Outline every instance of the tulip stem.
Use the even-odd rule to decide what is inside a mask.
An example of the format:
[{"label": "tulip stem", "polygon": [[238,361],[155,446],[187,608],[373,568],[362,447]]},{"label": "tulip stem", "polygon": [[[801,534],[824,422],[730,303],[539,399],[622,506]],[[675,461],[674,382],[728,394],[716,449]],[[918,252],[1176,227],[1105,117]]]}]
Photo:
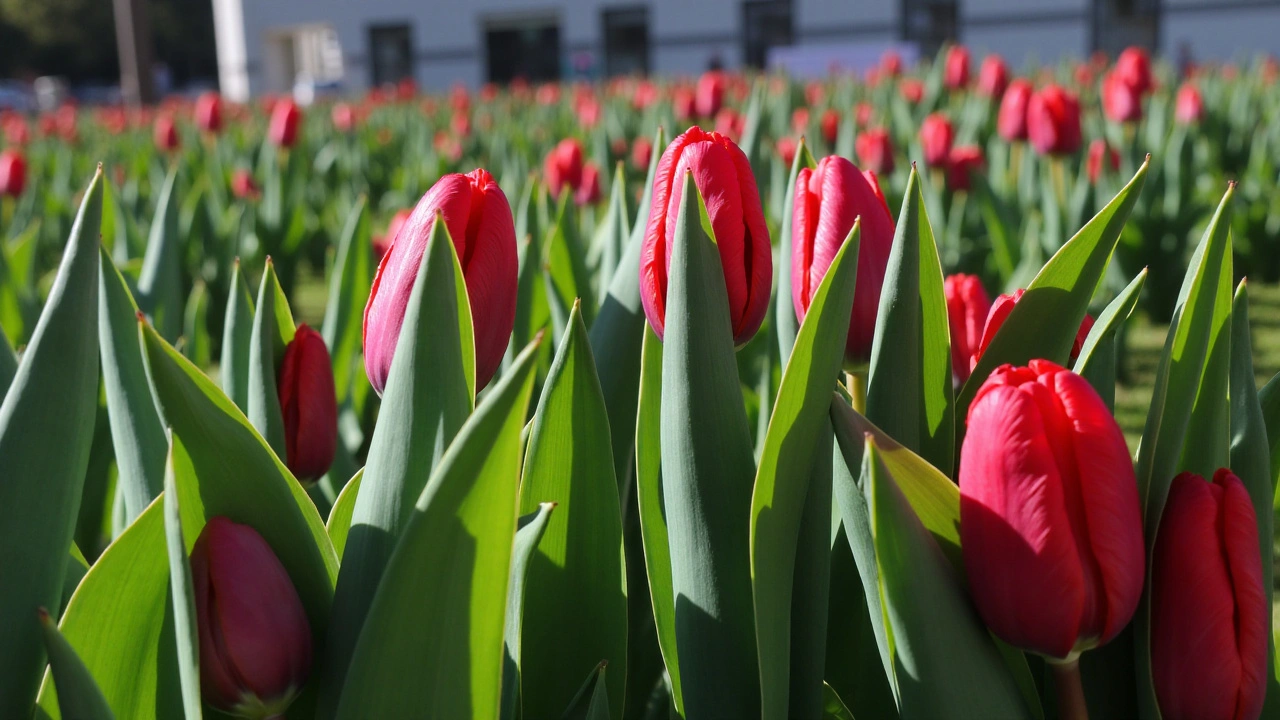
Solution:
[{"label": "tulip stem", "polygon": [[1057,699],[1059,720],[1088,720],[1088,712],[1083,689],[1078,659],[1074,659],[1064,662],[1048,662],[1052,669],[1055,694]]},{"label": "tulip stem", "polygon": [[865,415],[866,409],[866,396],[867,392],[866,381],[866,373],[861,371],[846,373],[846,377],[847,387],[851,396],[853,409],[860,414]]}]

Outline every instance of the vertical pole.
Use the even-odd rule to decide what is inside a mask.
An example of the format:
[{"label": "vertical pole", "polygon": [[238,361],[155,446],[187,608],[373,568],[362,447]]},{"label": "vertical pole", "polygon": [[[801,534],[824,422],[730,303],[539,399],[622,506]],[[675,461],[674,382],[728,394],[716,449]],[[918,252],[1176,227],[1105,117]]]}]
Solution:
[{"label": "vertical pole", "polygon": [[145,0],[113,0],[121,80],[121,89],[125,103],[134,106],[155,102],[152,69],[152,44],[151,28]]}]

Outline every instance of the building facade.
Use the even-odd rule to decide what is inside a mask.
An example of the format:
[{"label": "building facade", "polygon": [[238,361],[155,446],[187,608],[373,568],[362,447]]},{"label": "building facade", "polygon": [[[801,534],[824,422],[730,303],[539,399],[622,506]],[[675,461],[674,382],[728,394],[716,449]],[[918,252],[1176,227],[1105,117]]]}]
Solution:
[{"label": "building facade", "polygon": [[928,54],[946,40],[962,41],[978,52],[999,52],[1015,64],[1084,55],[1098,48],[1112,53],[1130,44],[1143,45],[1172,58],[1221,59],[1261,52],[1280,52],[1280,0],[647,0],[471,0],[447,3],[429,0],[213,0],[221,89],[234,100],[310,86],[351,92],[409,77],[427,89],[440,90],[459,82],[470,86],[522,77],[533,81],[643,72],[664,75],[695,74],[715,65],[731,68],[803,60],[812,68],[831,63],[857,66],[892,46]]}]

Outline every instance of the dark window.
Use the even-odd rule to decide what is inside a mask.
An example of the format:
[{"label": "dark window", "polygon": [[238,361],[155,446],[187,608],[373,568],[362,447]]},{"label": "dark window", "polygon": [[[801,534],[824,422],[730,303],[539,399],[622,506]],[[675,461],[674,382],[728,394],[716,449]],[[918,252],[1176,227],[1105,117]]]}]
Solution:
[{"label": "dark window", "polygon": [[1157,0],[1094,0],[1093,5],[1093,47],[1114,57],[1127,46],[1135,45],[1153,49],[1157,45],[1159,22],[1159,4]]},{"label": "dark window", "polygon": [[375,86],[396,82],[407,77],[413,77],[413,59],[410,26],[407,24],[369,26],[369,35],[371,70],[371,84]]},{"label": "dark window", "polygon": [[605,75],[643,74],[649,72],[649,51],[648,10],[644,7],[605,9],[602,14],[605,57]]},{"label": "dark window", "polygon": [[773,47],[790,46],[793,42],[792,11],[790,0],[749,0],[743,4],[744,18],[744,59],[747,66],[758,68],[764,68],[767,62],[769,49]]},{"label": "dark window", "polygon": [[518,77],[535,82],[558,80],[561,74],[560,36],[558,24],[554,19],[489,22],[486,26],[486,49],[488,80],[505,84]]},{"label": "dark window", "polygon": [[917,44],[922,57],[927,57],[936,54],[943,44],[957,40],[957,21],[958,9],[956,0],[903,0],[903,39]]}]

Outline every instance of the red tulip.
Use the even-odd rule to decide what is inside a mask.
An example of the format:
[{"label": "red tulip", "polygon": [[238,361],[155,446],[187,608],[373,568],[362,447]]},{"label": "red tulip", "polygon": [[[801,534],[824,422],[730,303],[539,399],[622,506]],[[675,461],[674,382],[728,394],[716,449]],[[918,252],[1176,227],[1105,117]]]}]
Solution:
[{"label": "red tulip", "polygon": [[791,121],[792,130],[794,134],[803,136],[807,133],[810,119],[810,110],[806,107],[798,107],[792,112]]},{"label": "red tulip", "polygon": [[985,57],[980,69],[977,87],[979,94],[990,99],[1002,98],[1010,83],[1008,66],[999,55],[992,54]]},{"label": "red tulip", "polygon": [[355,118],[355,114],[351,106],[346,103],[339,102],[334,105],[331,110],[331,120],[336,130],[343,133],[350,133],[354,128],[356,123]]},{"label": "red tulip", "polygon": [[901,81],[899,85],[899,90],[901,97],[911,104],[918,104],[923,97],[924,86],[920,80],[913,78],[908,78]]},{"label": "red tulip", "polygon": [[777,140],[776,145],[776,149],[785,166],[789,168],[793,165],[796,154],[798,150],[798,145],[795,139],[790,137],[782,137]]},{"label": "red tulip", "polygon": [[1141,95],[1148,93],[1153,89],[1154,85],[1149,56],[1144,49],[1137,47],[1129,47],[1122,52],[1117,60],[1114,72],[1128,85]]},{"label": "red tulip", "polygon": [[1027,367],[1001,366],[981,386],[970,407],[959,467],[961,544],[970,590],[978,612],[995,635],[1014,646],[1057,659],[1107,643],[1128,623],[1137,606],[1144,582],[1145,547],[1135,474],[1124,436],[1103,400],[1085,379],[1046,360],[1034,360]]},{"label": "red tulip", "polygon": [[631,162],[633,167],[638,170],[647,170],[651,160],[653,149],[653,142],[647,137],[642,135],[637,137],[632,145],[631,152]]},{"label": "red tulip", "polygon": [[1119,170],[1119,154],[1115,149],[1110,147],[1104,139],[1096,138],[1090,143],[1086,163],[1087,173],[1091,183],[1096,183],[1101,175],[1105,165],[1112,173]]},{"label": "red tulip", "polygon": [[337,413],[335,388],[330,355],[322,336],[305,324],[300,324],[293,339],[287,346],[279,372],[278,395],[284,422],[287,466],[297,479],[305,484],[323,477],[332,463],[337,444]]},{"label": "red tulip", "polygon": [[953,148],[950,153],[947,164],[948,176],[948,183],[952,190],[959,191],[966,191],[970,189],[971,179],[971,173],[980,170],[986,162],[981,147],[974,145],[967,145]]},{"label": "red tulip", "polygon": [[736,143],[745,127],[745,118],[731,107],[724,107],[716,114],[715,121],[715,132],[719,133],[727,138],[732,142]]},{"label": "red tulip", "polygon": [[297,139],[298,129],[301,118],[301,113],[298,107],[291,99],[286,98],[278,101],[272,107],[269,124],[268,135],[272,143],[280,147],[288,148],[293,146]]},{"label": "red tulip", "polygon": [[1057,85],[1049,84],[1031,96],[1027,111],[1028,138],[1040,154],[1065,155],[1076,153],[1081,146],[1080,109],[1078,99]]},{"label": "red tulip", "polygon": [[1106,74],[1103,79],[1101,100],[1105,115],[1114,122],[1135,122],[1141,119],[1143,114],[1142,101],[1142,95],[1137,87],[1129,85],[1120,74],[1114,71]]},{"label": "red tulip", "polygon": [[991,306],[991,301],[979,278],[973,275],[957,274],[946,277],[944,283],[944,293],[947,305],[953,375],[959,384],[963,384],[971,373],[970,359],[979,345],[987,316]]},{"label": "red tulip", "polygon": [[881,55],[880,66],[880,71],[889,77],[896,77],[901,74],[903,67],[903,61],[900,54],[894,50],[887,50]]},{"label": "red tulip", "polygon": [[252,176],[248,170],[242,168],[236,170],[232,176],[230,187],[233,195],[238,199],[251,200],[255,200],[259,197],[260,193],[259,189],[254,181]]},{"label": "red tulip", "polygon": [[222,127],[221,97],[215,92],[204,92],[197,98],[195,106],[195,119],[197,127],[204,132],[213,133],[219,132]]},{"label": "red tulip", "polygon": [[1175,119],[1181,124],[1198,124],[1204,116],[1204,101],[1198,88],[1193,83],[1185,83],[1180,87],[1176,96],[1175,107]]},{"label": "red tulip", "polygon": [[364,316],[363,343],[367,375],[378,394],[383,393],[409,298],[437,213],[441,213],[460,260],[468,294],[474,328],[477,392],[487,384],[499,366],[514,326],[517,278],[517,254],[514,223],[508,200],[490,174],[481,168],[466,175],[453,173],[443,176],[422,197],[380,261]]},{"label": "red tulip", "polygon": [[855,105],[854,111],[857,127],[867,127],[871,122],[873,112],[873,108],[871,104],[866,102],[860,102]]},{"label": "red tulip", "polygon": [[954,45],[949,48],[946,54],[944,69],[944,83],[947,88],[953,90],[959,90],[967,87],[970,77],[970,54],[967,48],[961,45]]},{"label": "red tulip", "polygon": [[23,193],[26,181],[26,164],[24,156],[18,151],[14,149],[6,149],[0,153],[0,195],[6,195],[12,197],[17,197]]},{"label": "red tulip", "polygon": [[1033,93],[1033,87],[1029,81],[1020,78],[1012,81],[1003,94],[998,114],[997,127],[1000,136],[1010,142],[1026,140],[1028,136],[1027,119],[1028,106]]},{"label": "red tulip", "polygon": [[[987,317],[981,339],[971,359],[971,368],[975,366],[1017,303],[1021,300],[1025,293],[1025,289],[1019,289],[1011,294],[1002,294],[995,300]],[[1078,329],[1069,358],[1069,363],[1074,363],[1082,349],[1089,332],[1092,328],[1094,323],[1092,316],[1086,314]]]},{"label": "red tulip", "polygon": [[949,158],[954,137],[954,130],[950,121],[942,113],[936,112],[926,117],[921,126],[920,133],[920,138],[925,161],[928,165],[941,168],[946,166]]},{"label": "red tulip", "polygon": [[726,83],[724,75],[718,71],[708,71],[699,78],[696,87],[696,110],[699,118],[710,118],[716,115],[722,107]]},{"label": "red tulip", "polygon": [[1151,652],[1152,676],[1161,713],[1166,720],[1253,720],[1260,716],[1266,690],[1268,667],[1267,619],[1271,611],[1264,587],[1255,511],[1248,492],[1238,477],[1225,468],[1217,470],[1211,483],[1187,471],[1174,478],[1170,487],[1154,549],[1151,592]]},{"label": "red tulip", "polygon": [[865,131],[858,136],[855,142],[855,149],[858,160],[862,166],[879,175],[886,175],[892,172],[894,168],[893,146],[888,132],[882,128],[873,128]]},{"label": "red tulip", "polygon": [[16,114],[7,118],[3,124],[3,128],[6,144],[13,146],[25,145],[30,140],[30,128],[25,118]]},{"label": "red tulip", "polygon": [[252,528],[217,515],[207,521],[192,550],[190,560],[199,642],[199,664],[203,700],[213,707],[229,713],[253,717],[281,717],[309,677],[312,661],[312,637],[307,615],[291,578],[266,541]]},{"label": "red tulip", "polygon": [[380,259],[385,255],[391,244],[411,215],[411,210],[403,209],[396,212],[390,221],[386,232],[384,235],[372,237],[371,242],[375,255]]},{"label": "red tulip", "polygon": [[832,108],[828,108],[822,115],[820,119],[820,129],[823,137],[827,144],[832,146],[836,143],[840,120],[839,112]]},{"label": "red tulip", "polygon": [[695,110],[696,98],[693,91],[686,87],[681,87],[674,90],[672,96],[672,104],[673,114],[677,122],[684,122],[693,118]]},{"label": "red tulip", "polygon": [[166,151],[173,151],[179,149],[180,141],[173,117],[166,113],[156,116],[153,132],[153,139],[157,148]]},{"label": "red tulip", "polygon": [[676,231],[685,175],[689,172],[705,203],[723,267],[735,345],[742,346],[753,336],[761,324],[768,304],[772,280],[772,257],[770,240],[755,179],[746,156],[737,145],[720,133],[707,132],[695,126],[673,140],[664,152],[657,167],[648,222],[641,255],[640,282],[642,302],[648,321],[659,337],[663,337],[671,247]]},{"label": "red tulip", "polygon": [[544,178],[552,197],[557,199],[564,189],[576,192],[582,182],[583,164],[583,150],[579,141],[573,138],[567,138],[560,141],[548,154],[544,162]]},{"label": "red tulip", "polygon": [[802,322],[821,281],[857,218],[861,217],[860,240],[855,295],[845,353],[846,361],[854,365],[869,361],[882,284],[895,230],[894,223],[874,175],[866,175],[845,158],[832,155],[822,159],[814,170],[802,168],[797,178],[792,221],[792,298],[798,320]]},{"label": "red tulip", "polygon": [[574,195],[574,201],[579,206],[593,205],[599,202],[602,196],[599,167],[594,163],[585,163],[583,170],[581,183]]}]

